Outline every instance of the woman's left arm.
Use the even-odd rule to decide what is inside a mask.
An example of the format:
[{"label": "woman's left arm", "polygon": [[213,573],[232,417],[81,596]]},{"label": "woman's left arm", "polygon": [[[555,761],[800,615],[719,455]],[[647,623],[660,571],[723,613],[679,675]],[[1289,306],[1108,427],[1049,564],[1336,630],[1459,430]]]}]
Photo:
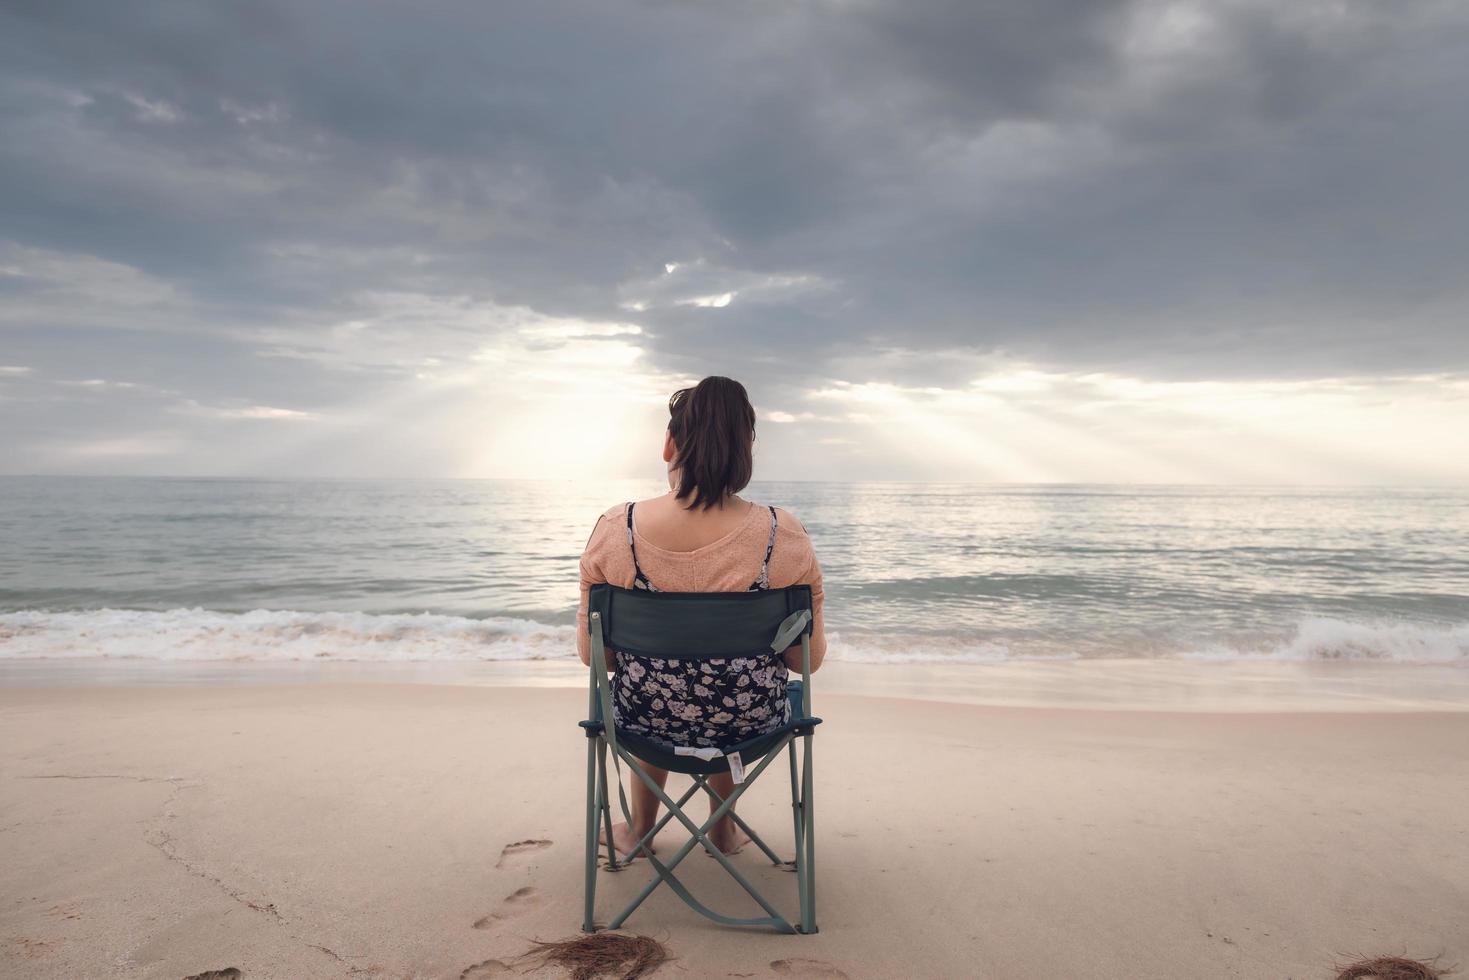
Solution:
[{"label": "woman's left arm", "polygon": [[[812,592],[812,629],[810,637],[810,671],[815,672],[823,661],[827,646],[824,628],[824,593],[821,567],[813,549],[807,540],[808,561],[791,584],[810,585]],[[783,657],[788,669],[798,672],[802,669],[802,648],[797,644],[785,651]]]}]

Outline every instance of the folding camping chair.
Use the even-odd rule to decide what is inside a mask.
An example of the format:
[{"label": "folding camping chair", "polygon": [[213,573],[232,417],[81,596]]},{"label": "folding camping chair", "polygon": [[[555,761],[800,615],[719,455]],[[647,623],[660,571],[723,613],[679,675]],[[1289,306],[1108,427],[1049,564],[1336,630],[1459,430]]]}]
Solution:
[{"label": "folding camping chair", "polygon": [[[591,588],[588,623],[591,643],[589,719],[580,723],[588,739],[584,932],[595,932],[594,917],[599,816],[605,830],[609,855],[607,870],[616,871],[641,850],[657,874],[607,926],[616,930],[662,882],[695,911],[718,923],[741,926],[770,926],[783,933],[816,933],[812,798],[812,735],[821,720],[811,716],[810,670],[811,594],[809,586],[736,593],[677,593],[634,590],[603,584]],[[799,640],[802,650],[802,680],[787,684],[792,706],[790,721],[781,728],[722,750],[684,750],[633,733],[617,731],[611,705],[611,686],[606,667],[606,649],[668,659],[701,660],[782,653]],[[736,801],[784,749],[788,749],[794,822],[794,861],[785,863],[734,811]],[[800,920],[792,926],[708,838],[708,832],[727,814],[775,865],[796,871]],[[673,871],[700,844],[768,914],[760,917],[740,918],[719,914],[695,899]],[[626,819],[632,823],[619,771],[623,762],[658,798],[668,810],[622,862],[613,844],[607,759],[609,747],[617,774],[618,797]],[[649,844],[660,829],[676,818],[693,836],[666,864],[655,857]],[[693,785],[674,801],[646,772],[643,763],[692,776]],[[702,789],[718,806],[705,822],[698,823],[682,809]],[[707,782],[710,775],[729,770],[737,782],[726,799]],[[796,739],[803,739],[803,759],[798,766]]]}]

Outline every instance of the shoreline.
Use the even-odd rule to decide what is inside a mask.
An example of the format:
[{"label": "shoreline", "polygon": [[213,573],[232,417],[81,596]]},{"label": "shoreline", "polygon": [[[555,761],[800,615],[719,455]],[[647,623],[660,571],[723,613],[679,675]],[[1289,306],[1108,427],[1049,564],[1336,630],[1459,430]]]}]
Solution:
[{"label": "shoreline", "polygon": [[[813,679],[813,694],[855,695],[952,704],[1092,710],[1248,713],[1469,712],[1469,664],[1413,664],[1352,661],[1246,661],[1097,659],[976,664],[873,664],[829,660]],[[398,684],[459,687],[586,688],[588,670],[574,660],[420,661],[391,662],[345,661],[162,660],[107,657],[0,660],[0,688],[111,687],[204,687],[237,685]]]}]

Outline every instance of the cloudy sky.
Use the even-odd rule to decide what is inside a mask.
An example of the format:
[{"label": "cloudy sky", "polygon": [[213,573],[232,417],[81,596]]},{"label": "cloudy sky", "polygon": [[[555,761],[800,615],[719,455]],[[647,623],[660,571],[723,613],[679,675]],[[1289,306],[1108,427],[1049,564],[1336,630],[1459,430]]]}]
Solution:
[{"label": "cloudy sky", "polygon": [[1469,3],[1417,1],[791,0],[760,2],[425,2],[129,3],[8,0],[0,19],[0,472],[413,476],[655,475],[669,391],[710,372],[743,379],[760,410],[758,476],[770,478],[1381,483],[1469,483]]}]

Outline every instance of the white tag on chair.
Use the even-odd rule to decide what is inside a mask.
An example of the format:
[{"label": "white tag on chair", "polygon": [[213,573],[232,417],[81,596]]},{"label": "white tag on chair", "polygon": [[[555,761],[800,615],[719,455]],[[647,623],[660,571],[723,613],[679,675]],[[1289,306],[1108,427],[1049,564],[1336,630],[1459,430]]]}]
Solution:
[{"label": "white tag on chair", "polygon": [[745,772],[740,754],[737,752],[728,754],[727,758],[729,763],[729,768],[734,784],[742,784],[745,779]]},{"label": "white tag on chair", "polygon": [[676,746],[674,749],[675,755],[696,757],[703,761],[708,762],[723,755],[722,751],[716,748],[708,747]]}]

